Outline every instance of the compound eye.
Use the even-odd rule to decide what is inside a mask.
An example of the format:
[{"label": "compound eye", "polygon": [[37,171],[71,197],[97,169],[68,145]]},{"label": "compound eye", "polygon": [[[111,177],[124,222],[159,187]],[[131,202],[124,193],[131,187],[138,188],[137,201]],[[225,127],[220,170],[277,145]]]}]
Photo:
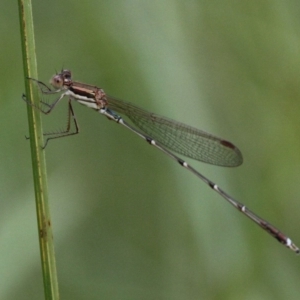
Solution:
[{"label": "compound eye", "polygon": [[51,78],[50,83],[54,88],[58,89],[62,87],[63,85],[63,80],[61,76],[59,75],[55,75]]},{"label": "compound eye", "polygon": [[61,74],[64,79],[70,80],[71,78],[71,71],[66,69],[64,70],[62,70]]}]

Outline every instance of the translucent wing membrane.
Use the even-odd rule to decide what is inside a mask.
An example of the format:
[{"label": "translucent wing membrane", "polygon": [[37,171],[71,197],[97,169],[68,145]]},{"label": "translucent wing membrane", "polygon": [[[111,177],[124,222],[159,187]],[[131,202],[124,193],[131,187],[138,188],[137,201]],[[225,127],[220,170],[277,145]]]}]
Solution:
[{"label": "translucent wing membrane", "polygon": [[107,95],[108,107],[112,110],[125,115],[141,130],[157,142],[171,150],[187,157],[207,163],[220,166],[233,167],[240,165],[243,160],[242,155],[239,149],[228,141],[219,138],[203,131],[182,123],[146,111],[136,106],[118,99],[108,96]]}]

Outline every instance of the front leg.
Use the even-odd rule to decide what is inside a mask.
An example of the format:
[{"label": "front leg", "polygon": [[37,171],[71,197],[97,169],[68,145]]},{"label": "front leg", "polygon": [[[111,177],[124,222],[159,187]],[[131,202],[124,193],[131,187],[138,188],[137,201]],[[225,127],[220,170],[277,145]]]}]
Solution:
[{"label": "front leg", "polygon": [[45,110],[28,101],[25,94],[22,95],[22,99],[29,105],[36,108],[37,109],[44,114],[46,114],[46,115],[52,112],[52,111],[60,100],[65,96],[65,93],[62,93],[59,98],[56,99],[53,103],[49,104],[43,101],[40,101],[40,102],[48,107],[48,108],[49,109]]},{"label": "front leg", "polygon": [[62,89],[53,90],[44,83],[38,80],[31,78],[27,78],[37,85],[39,89],[41,94],[46,95],[51,95],[56,94],[62,92],[62,93],[54,102],[49,104],[49,103],[46,102],[41,100],[40,103],[41,103],[46,106],[47,106],[47,109],[43,109],[43,108],[39,106],[39,107],[32,103],[28,101],[25,95],[23,94],[22,98],[27,104],[36,108],[41,112],[46,115],[52,112],[52,111],[56,106],[60,100],[64,97],[68,90]]},{"label": "front leg", "polygon": [[58,93],[62,91],[61,89],[53,90],[44,83],[36,79],[28,77],[27,79],[28,79],[34,82],[38,87],[42,94],[54,94]]}]

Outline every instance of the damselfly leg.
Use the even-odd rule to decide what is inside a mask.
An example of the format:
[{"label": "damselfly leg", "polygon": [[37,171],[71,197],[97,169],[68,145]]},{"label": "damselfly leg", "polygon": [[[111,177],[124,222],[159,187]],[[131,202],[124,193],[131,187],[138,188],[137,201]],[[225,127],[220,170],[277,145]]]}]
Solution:
[{"label": "damselfly leg", "polygon": [[[47,137],[42,149],[45,149],[49,141],[49,140],[64,137],[75,135],[79,133],[79,128],[77,120],[72,106],[71,99],[68,99],[68,112],[66,129],[53,132],[47,132],[42,134]],[[44,102],[45,97],[42,96],[40,101],[41,105],[37,106],[29,102],[24,94],[23,94],[22,98],[27,104],[36,108],[42,113],[46,115],[50,114],[56,106],[65,95],[61,94],[58,98],[50,103],[48,100]],[[31,78],[27,78],[34,82],[38,87],[41,95],[48,95],[48,96],[57,94],[63,92],[60,90],[51,90],[47,85],[42,82]],[[75,128],[71,132],[71,118]],[[46,109],[43,109],[43,106],[46,106]]]}]

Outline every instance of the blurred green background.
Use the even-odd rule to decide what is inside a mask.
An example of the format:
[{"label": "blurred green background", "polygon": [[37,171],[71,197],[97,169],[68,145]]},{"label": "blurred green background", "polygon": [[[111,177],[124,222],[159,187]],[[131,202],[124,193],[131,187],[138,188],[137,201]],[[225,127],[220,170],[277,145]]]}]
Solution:
[{"label": "blurred green background", "polygon": [[[242,150],[245,164],[235,169],[215,167],[188,160],[196,168],[254,211],[287,233],[296,244],[300,245],[300,117],[300,34],[300,1],[96,1],[33,1],[39,79],[47,82],[57,69],[70,68],[75,79],[100,86],[109,94],[134,103],[146,109],[192,125],[232,141]],[[92,111],[75,104],[76,114],[82,134],[73,137],[52,141],[46,149],[51,209],[61,298],[68,299],[300,299],[300,259],[235,210],[194,176],[130,132]],[[25,90],[19,28],[17,1],[0,1],[0,8],[0,77],[1,124],[0,171],[0,299],[44,299],[39,252],[29,143],[23,138],[28,132],[26,106],[20,97]],[[65,127],[66,101],[54,114],[42,119],[47,131]]]}]

